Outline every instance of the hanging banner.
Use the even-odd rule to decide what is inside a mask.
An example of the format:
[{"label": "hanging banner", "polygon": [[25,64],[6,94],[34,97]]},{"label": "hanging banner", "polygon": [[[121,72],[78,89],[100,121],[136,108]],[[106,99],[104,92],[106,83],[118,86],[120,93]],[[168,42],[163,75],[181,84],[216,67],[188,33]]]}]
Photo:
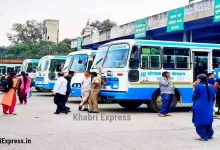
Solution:
[{"label": "hanging banner", "polygon": [[213,21],[215,22],[219,22],[220,20],[220,0],[215,0],[214,3],[214,14]]},{"label": "hanging banner", "polygon": [[168,11],[168,21],[167,28],[167,32],[177,31],[180,30],[184,30],[184,7],[180,7],[182,8],[178,8],[173,10]]},{"label": "hanging banner", "polygon": [[138,39],[136,38],[142,38],[146,37],[147,25],[147,18],[143,18],[145,19],[142,19],[135,21],[134,25],[135,24],[134,38]]},{"label": "hanging banner", "polygon": [[82,49],[81,45],[82,47],[82,42],[83,38],[82,37],[78,37],[77,40],[77,50],[81,50]]}]

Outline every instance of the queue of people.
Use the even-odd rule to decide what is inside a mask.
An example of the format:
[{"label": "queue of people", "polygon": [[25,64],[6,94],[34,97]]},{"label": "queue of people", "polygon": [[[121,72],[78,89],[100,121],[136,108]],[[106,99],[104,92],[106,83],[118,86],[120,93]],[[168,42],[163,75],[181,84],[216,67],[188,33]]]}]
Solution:
[{"label": "queue of people", "polygon": [[1,102],[3,110],[3,114],[9,114],[16,115],[16,113],[14,113],[14,109],[16,105],[16,97],[18,96],[21,105],[22,103],[26,104],[27,102],[27,97],[30,91],[31,85],[31,80],[25,72],[21,72],[21,74],[20,75],[16,75],[16,73],[12,72],[7,75],[8,76],[1,77],[1,90],[3,93],[2,102]]}]

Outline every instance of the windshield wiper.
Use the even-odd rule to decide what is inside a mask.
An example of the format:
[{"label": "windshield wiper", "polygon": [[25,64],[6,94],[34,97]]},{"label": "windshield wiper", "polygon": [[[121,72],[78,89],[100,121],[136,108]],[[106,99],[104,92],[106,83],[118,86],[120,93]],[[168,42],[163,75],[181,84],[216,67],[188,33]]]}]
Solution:
[{"label": "windshield wiper", "polygon": [[99,59],[95,65],[99,64],[103,59],[102,57],[100,60]]}]

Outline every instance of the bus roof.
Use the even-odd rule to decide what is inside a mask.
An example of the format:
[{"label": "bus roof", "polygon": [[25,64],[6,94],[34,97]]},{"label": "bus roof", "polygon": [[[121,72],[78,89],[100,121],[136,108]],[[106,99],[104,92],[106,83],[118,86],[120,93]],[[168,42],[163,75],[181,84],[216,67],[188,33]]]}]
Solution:
[{"label": "bus roof", "polygon": [[179,47],[196,48],[207,48],[220,49],[220,44],[213,44],[205,43],[183,42],[166,41],[152,40],[139,40],[131,39],[129,40],[120,40],[107,43],[101,46],[100,47],[109,45],[119,43],[129,43],[135,45],[141,45],[158,46],[175,47]]},{"label": "bus roof", "polygon": [[66,59],[67,57],[67,56],[53,55],[48,55],[41,57],[44,58],[46,57],[50,59]]},{"label": "bus roof", "polygon": [[72,52],[67,55],[69,56],[79,54],[96,54],[97,52],[97,50],[86,49],[82,49],[82,50]]},{"label": "bus roof", "polygon": [[28,62],[37,63],[39,62],[39,59],[25,59],[24,61]]}]

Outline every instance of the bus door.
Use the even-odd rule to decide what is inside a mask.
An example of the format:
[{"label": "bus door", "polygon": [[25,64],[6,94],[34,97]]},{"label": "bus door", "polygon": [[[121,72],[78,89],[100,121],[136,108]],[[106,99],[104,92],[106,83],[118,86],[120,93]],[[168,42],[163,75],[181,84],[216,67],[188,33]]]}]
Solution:
[{"label": "bus door", "polygon": [[210,53],[208,52],[193,52],[193,77],[194,81],[195,81],[198,75],[203,73],[207,74],[210,70],[211,62],[210,64],[209,57]]}]

